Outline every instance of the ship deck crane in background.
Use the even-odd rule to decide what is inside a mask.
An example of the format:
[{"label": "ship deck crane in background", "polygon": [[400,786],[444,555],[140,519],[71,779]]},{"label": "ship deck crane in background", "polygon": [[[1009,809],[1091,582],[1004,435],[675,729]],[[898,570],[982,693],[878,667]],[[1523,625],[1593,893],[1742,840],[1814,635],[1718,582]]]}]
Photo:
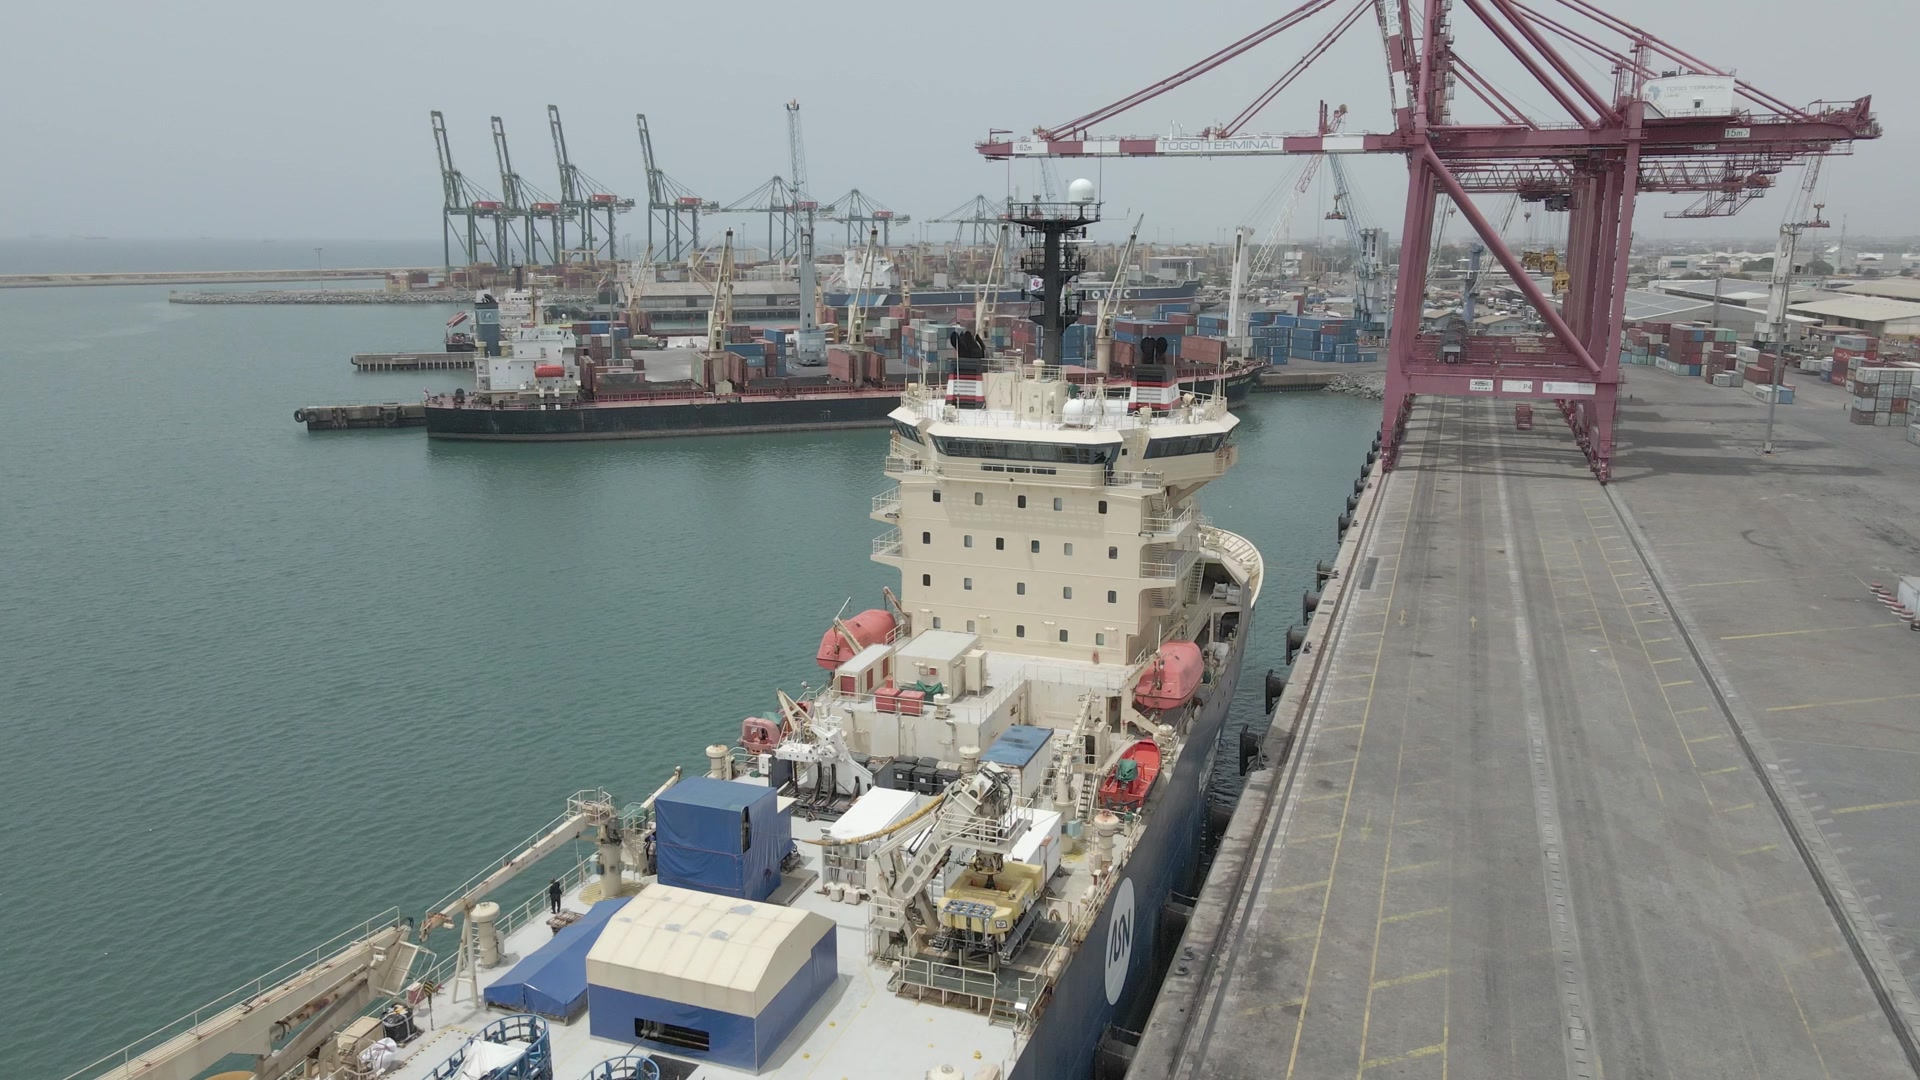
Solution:
[{"label": "ship deck crane in background", "polygon": [[865,293],[875,287],[879,256],[879,228],[869,230],[867,243],[860,256],[857,279],[851,261],[847,265],[844,275],[848,289],[848,318],[846,342],[850,347],[864,347],[866,315]]},{"label": "ship deck crane in background", "polygon": [[983,341],[990,341],[991,322],[994,316],[998,298],[1002,288],[1005,269],[1005,258],[1010,238],[1010,225],[1002,222],[985,281],[976,291],[973,330]]},{"label": "ship deck crane in background", "polygon": [[1227,347],[1228,355],[1245,356],[1250,350],[1250,333],[1247,326],[1248,315],[1245,305],[1249,251],[1250,228],[1243,226],[1235,228],[1229,288]]},{"label": "ship deck crane in background", "polygon": [[817,204],[805,194],[806,168],[799,102],[791,100],[786,104],[794,211],[798,232],[796,245],[799,321],[795,336],[794,361],[801,366],[819,366],[825,363],[825,333],[819,322],[819,294],[815,256],[814,214]]},{"label": "ship deck crane in background", "polygon": [[578,247],[563,254],[576,254],[586,262],[613,261],[617,259],[615,216],[633,209],[635,200],[612,194],[573,163],[568,152],[562,121],[557,106],[549,104],[548,109],[549,124],[561,181],[561,207],[564,214],[579,221],[580,234]]},{"label": "ship deck crane in background", "polygon": [[707,351],[711,356],[724,353],[728,338],[728,328],[733,321],[734,309],[734,286],[735,268],[733,242],[733,232],[730,228],[725,234],[718,268],[713,287],[713,301],[709,311]]},{"label": "ship deck crane in background", "polygon": [[[702,198],[665,173],[657,164],[646,115],[637,112],[636,123],[647,180],[648,234],[648,260],[671,264],[682,261],[700,247],[699,219],[702,214],[716,212],[720,209],[718,202]],[[655,235],[656,224],[661,232],[657,242]]]},{"label": "ship deck crane in background", "polygon": [[1117,317],[1118,302],[1124,291],[1125,281],[1144,218],[1143,213],[1138,219],[1119,257],[1110,287],[1097,303],[1095,325],[1095,371],[1104,376],[1111,371],[1114,321]]}]

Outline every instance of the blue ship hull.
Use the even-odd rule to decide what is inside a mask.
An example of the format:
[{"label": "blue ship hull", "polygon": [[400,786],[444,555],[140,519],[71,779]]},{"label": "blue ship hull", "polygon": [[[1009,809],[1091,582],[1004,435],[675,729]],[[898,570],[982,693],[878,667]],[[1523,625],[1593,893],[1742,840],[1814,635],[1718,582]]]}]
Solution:
[{"label": "blue ship hull", "polygon": [[1221,732],[1233,698],[1255,611],[1250,606],[1242,615],[1231,653],[1193,726],[1183,752],[1149,804],[1149,824],[1093,924],[1086,941],[1067,964],[1029,1040],[1012,1069],[1009,1080],[1074,1080],[1090,1077],[1100,1039],[1111,1025],[1138,1031],[1149,1013],[1158,986],[1154,964],[1161,942],[1163,912],[1173,892],[1195,893],[1207,819],[1208,791]]}]

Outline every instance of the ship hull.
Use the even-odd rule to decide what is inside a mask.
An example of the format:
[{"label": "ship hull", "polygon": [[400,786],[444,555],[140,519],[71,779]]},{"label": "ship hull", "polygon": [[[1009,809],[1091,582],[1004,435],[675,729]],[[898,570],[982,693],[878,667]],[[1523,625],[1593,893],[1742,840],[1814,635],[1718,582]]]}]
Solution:
[{"label": "ship hull", "polygon": [[434,406],[426,408],[426,433],[433,438],[496,441],[581,441],[877,427],[888,425],[887,414],[899,405],[897,393],[619,405],[603,404],[551,409],[510,408],[498,409]]},{"label": "ship hull", "polygon": [[1164,789],[1149,810],[1149,824],[1093,924],[1086,941],[1069,962],[1054,987],[1050,1001],[1011,1071],[1009,1080],[1076,1080],[1090,1076],[1100,1040],[1111,1025],[1138,1030],[1147,1016],[1157,989],[1155,965],[1164,933],[1178,933],[1161,925],[1172,893],[1195,894],[1204,843],[1210,782],[1222,730],[1232,702],[1255,611],[1251,604],[1244,612],[1229,655],[1173,769],[1160,775]]}]

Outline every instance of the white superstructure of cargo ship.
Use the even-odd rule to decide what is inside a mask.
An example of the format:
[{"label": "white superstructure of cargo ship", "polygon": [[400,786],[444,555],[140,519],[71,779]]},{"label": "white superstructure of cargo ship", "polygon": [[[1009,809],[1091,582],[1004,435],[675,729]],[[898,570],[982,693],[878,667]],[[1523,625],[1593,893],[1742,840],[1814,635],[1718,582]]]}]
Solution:
[{"label": "white superstructure of cargo ship", "polygon": [[[1235,464],[1234,419],[1224,401],[1136,383],[1117,393],[1070,386],[1055,370],[1003,361],[967,360],[945,386],[909,386],[895,412],[871,555],[902,575],[873,610],[831,619],[817,650],[823,685],[802,695],[771,694],[761,717],[712,717],[718,742],[688,774],[635,760],[628,804],[601,790],[577,792],[554,821],[478,872],[419,921],[383,916],[75,1076],[191,1080],[224,1066],[262,1077],[414,1080],[643,1077],[1064,1078],[1088,1076],[1102,1036],[1137,1023],[1149,1006],[1163,915],[1176,894],[1193,891],[1204,837],[1208,782],[1262,582],[1255,546],[1201,517],[1195,493]],[[511,911],[488,898],[521,873],[541,882],[559,873],[559,911],[542,895]],[[594,856],[560,871],[541,862],[584,837]]]}]

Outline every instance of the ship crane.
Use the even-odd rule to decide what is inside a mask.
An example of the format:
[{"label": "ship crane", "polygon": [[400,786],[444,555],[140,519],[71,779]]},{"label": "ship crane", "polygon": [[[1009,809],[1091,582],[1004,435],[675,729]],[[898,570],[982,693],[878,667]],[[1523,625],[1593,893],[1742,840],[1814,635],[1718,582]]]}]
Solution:
[{"label": "ship crane", "polygon": [[1116,265],[1113,282],[1097,304],[1095,326],[1095,371],[1101,375],[1110,374],[1114,324],[1117,317],[1118,302],[1124,291],[1124,286],[1144,218],[1144,213],[1138,218]]},{"label": "ship crane", "polygon": [[[928,888],[937,872],[953,858],[966,857],[978,868],[996,869],[1021,838],[1029,822],[1015,813],[1016,789],[1013,777],[997,764],[981,763],[975,772],[948,787],[937,802],[929,807],[935,818],[925,832],[905,827],[916,822],[920,815],[892,826],[868,857],[867,880],[875,891],[871,946],[877,954],[888,948],[905,949],[916,926],[920,934],[932,934],[940,921]],[[856,845],[877,837],[859,837],[841,842]]]},{"label": "ship crane", "polygon": [[416,957],[432,954],[407,940],[411,924],[390,911],[389,917],[365,923],[335,950],[331,941],[314,952],[331,949],[313,963],[283,977],[281,969],[267,974],[147,1038],[111,1055],[82,1072],[99,1080],[196,1080],[231,1056],[249,1056],[251,1076],[279,1078],[319,1054],[321,1067],[359,1070],[359,1060],[341,1060],[333,1036],[376,1003],[407,994]]},{"label": "ship crane", "polygon": [[[1794,105],[1586,0],[1398,0],[1306,0],[1289,12],[1162,80],[1077,117],[1015,138],[1008,129],[991,129],[976,151],[992,160],[1064,157],[1237,157],[1279,154],[1376,153],[1403,157],[1409,181],[1387,359],[1381,433],[1383,467],[1393,469],[1417,395],[1523,397],[1555,401],[1599,482],[1611,479],[1630,248],[1638,196],[1644,192],[1694,194],[1698,199],[1669,217],[1729,216],[1769,189],[1787,164],[1851,150],[1853,143],[1883,134],[1869,97]],[[1453,205],[1547,329],[1539,349],[1516,355],[1508,338],[1468,333],[1448,363],[1439,336],[1420,325],[1440,204]],[[1256,134],[1250,123],[1371,10],[1385,56],[1392,129],[1373,133]],[[1324,13],[1335,23],[1234,118],[1192,136],[1120,137],[1095,130],[1137,106],[1169,93]],[[1554,303],[1474,202],[1475,193],[1509,193],[1569,216],[1563,304]],[[1475,22],[1485,33],[1474,45],[1510,55],[1557,107],[1558,114],[1533,118],[1469,60],[1466,30]],[[1587,73],[1598,67],[1614,71],[1612,86],[1597,85]]]},{"label": "ship crane", "polygon": [[[665,173],[656,160],[647,119],[644,114],[636,113],[638,137],[642,148],[648,195],[648,260],[670,265],[685,260],[692,252],[699,249],[699,218],[701,214],[717,212],[721,207],[717,201],[704,199]],[[655,226],[660,228],[660,241],[655,240]]]},{"label": "ship crane", "polygon": [[713,301],[709,311],[707,351],[710,355],[723,354],[728,340],[728,329],[734,317],[734,286],[735,268],[732,230],[726,230],[719,265],[713,285]]},{"label": "ship crane", "polygon": [[850,265],[846,266],[844,275],[848,289],[848,322],[846,342],[849,346],[860,347],[864,345],[867,306],[865,292],[873,288],[878,266],[879,229],[869,231],[868,241],[861,254],[857,280]]},{"label": "ship crane", "polygon": [[1010,238],[1010,225],[1001,223],[998,239],[993,251],[985,283],[976,292],[973,331],[984,341],[990,339],[990,326],[1002,287],[1005,268],[1004,261]]},{"label": "ship crane", "polygon": [[797,243],[797,274],[799,317],[795,340],[794,361],[801,366],[819,366],[825,363],[825,334],[819,323],[819,295],[815,257],[814,213],[817,204],[805,195],[806,168],[799,102],[791,99],[786,106],[788,120],[790,164],[792,178],[793,211],[798,230]]}]

